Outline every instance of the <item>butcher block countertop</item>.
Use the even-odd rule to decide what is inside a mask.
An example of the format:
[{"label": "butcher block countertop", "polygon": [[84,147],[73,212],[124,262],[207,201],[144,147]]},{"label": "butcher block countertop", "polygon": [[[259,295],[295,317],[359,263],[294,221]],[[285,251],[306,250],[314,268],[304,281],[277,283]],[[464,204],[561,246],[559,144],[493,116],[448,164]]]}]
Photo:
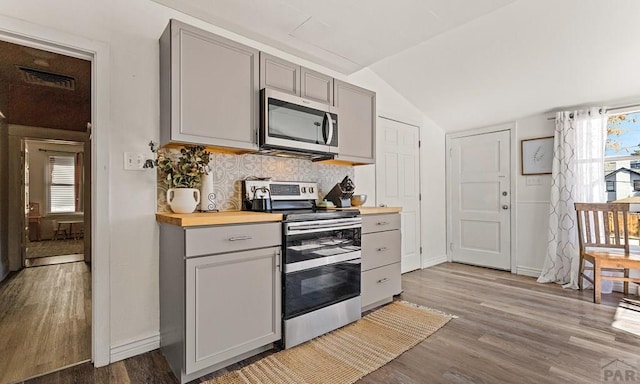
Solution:
[{"label": "butcher block countertop", "polygon": [[[236,224],[242,224],[266,222],[275,222],[284,220],[282,214],[274,213],[243,211],[222,211],[220,212],[199,212],[187,214],[167,213],[156,213],[156,221],[167,224],[185,227],[197,226]],[[361,215],[367,215],[393,213],[399,213],[402,209],[399,207],[354,207],[350,208],[333,208],[336,209],[352,209],[356,208],[360,210]]]},{"label": "butcher block countertop", "polygon": [[165,213],[156,213],[156,221],[163,223],[185,227],[194,226],[237,224],[282,221],[283,217],[281,214],[245,211],[224,211],[220,212],[200,212],[187,214]]}]

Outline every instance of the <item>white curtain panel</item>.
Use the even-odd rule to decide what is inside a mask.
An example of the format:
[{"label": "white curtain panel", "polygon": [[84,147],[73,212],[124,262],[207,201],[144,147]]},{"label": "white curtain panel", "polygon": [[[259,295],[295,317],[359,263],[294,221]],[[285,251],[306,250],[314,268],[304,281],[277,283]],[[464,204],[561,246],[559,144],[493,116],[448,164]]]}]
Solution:
[{"label": "white curtain panel", "polygon": [[544,283],[553,282],[561,284],[567,288],[578,289],[578,275],[579,251],[576,216],[574,202],[606,202],[604,175],[604,156],[606,137],[607,115],[599,113],[600,107],[587,110],[558,112],[556,116],[556,124],[554,142],[554,158],[553,158],[547,255],[538,282]]}]

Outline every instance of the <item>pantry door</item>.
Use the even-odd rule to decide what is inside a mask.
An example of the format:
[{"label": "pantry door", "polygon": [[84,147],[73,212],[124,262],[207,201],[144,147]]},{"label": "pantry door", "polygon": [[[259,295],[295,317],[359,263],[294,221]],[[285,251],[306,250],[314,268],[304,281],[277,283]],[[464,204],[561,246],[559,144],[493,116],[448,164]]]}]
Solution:
[{"label": "pantry door", "polygon": [[377,201],[379,205],[394,206],[402,207],[401,220],[402,251],[401,266],[402,273],[421,268],[420,204],[420,188],[419,127],[380,117],[378,118],[376,139],[377,147],[376,157]]},{"label": "pantry door", "polygon": [[448,150],[450,164],[448,168],[450,224],[449,229],[449,250],[452,261],[505,270],[511,270],[511,237],[510,142],[510,130],[452,138]]}]

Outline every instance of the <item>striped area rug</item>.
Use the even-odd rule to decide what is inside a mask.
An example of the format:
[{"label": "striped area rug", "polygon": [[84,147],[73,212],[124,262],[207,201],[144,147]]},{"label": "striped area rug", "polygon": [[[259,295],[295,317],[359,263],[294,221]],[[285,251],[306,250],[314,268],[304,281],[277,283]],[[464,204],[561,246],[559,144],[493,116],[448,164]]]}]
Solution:
[{"label": "striped area rug", "polygon": [[453,317],[425,307],[402,301],[396,301],[367,315],[358,321],[293,348],[275,353],[238,370],[230,372],[206,382],[208,384],[266,384],[270,383],[277,384],[285,383],[298,384],[345,384],[352,383],[389,362],[427,338],[443,326]]}]

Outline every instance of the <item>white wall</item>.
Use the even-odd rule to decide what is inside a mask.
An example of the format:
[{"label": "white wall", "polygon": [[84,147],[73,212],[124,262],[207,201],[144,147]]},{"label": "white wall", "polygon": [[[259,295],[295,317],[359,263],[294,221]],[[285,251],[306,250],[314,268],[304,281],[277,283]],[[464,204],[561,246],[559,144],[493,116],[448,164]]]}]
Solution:
[{"label": "white wall", "polygon": [[[123,151],[147,152],[149,139],[159,140],[159,108],[158,39],[171,17],[188,23],[344,80],[345,76],[218,28],[146,0],[123,0],[101,1],[69,0],[54,2],[44,0],[4,1],[0,14],[38,24],[70,34],[103,42],[109,46],[110,55],[109,74],[110,125],[104,128],[109,130],[109,197],[110,207],[109,228],[111,233],[110,252],[111,264],[110,269],[111,347],[123,358],[123,349],[150,340],[149,348],[153,347],[159,330],[158,271],[158,229],[154,215],[156,208],[156,181],[154,172],[123,171]],[[429,204],[434,211],[427,226],[422,228],[428,241],[427,249],[433,249],[434,254],[443,253],[440,232],[444,232],[444,194],[437,189],[432,190]],[[435,155],[424,156],[423,162],[428,162],[424,169],[434,169],[435,180],[444,177],[443,157],[437,154],[438,141],[444,146],[444,135],[434,124],[422,124],[422,116],[414,115],[411,119],[423,126],[423,141],[431,141]],[[387,96],[386,90],[378,94],[379,100],[391,114],[403,115],[407,105],[395,95]],[[375,88],[375,79],[363,77],[360,84],[368,88]]]},{"label": "white wall", "polygon": [[516,127],[516,148],[511,149],[516,151],[517,167],[518,171],[516,177],[516,194],[515,198],[517,210],[516,225],[516,235],[511,237],[516,240],[516,273],[537,277],[542,269],[547,247],[547,235],[549,212],[551,175],[522,176],[520,168],[521,158],[520,140],[554,135],[555,120],[547,120],[554,115],[552,114],[534,116],[517,120]]},{"label": "white wall", "polygon": [[[423,249],[422,266],[426,267],[446,261],[446,235],[445,184],[445,132],[428,118],[370,69],[366,68],[349,76],[348,81],[372,90],[376,91],[378,116],[389,118],[420,127],[420,137],[422,144],[420,152],[421,170],[421,189],[423,197],[421,207],[421,242]],[[375,176],[375,165],[368,165],[355,167],[355,181],[357,193],[364,193],[368,195],[368,205],[376,205]]]}]

